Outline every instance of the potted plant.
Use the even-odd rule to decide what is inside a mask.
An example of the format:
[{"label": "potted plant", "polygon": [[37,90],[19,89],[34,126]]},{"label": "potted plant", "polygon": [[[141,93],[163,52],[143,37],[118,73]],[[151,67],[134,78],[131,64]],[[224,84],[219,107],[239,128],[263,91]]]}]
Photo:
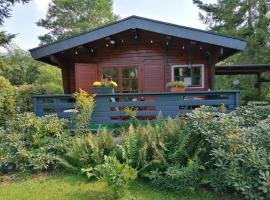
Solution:
[{"label": "potted plant", "polygon": [[97,94],[107,94],[114,93],[114,88],[118,87],[117,86],[117,83],[113,81],[112,81],[105,82],[95,81],[92,86],[93,86],[93,91]]},{"label": "potted plant", "polygon": [[168,83],[167,83],[166,87],[168,88],[170,92],[184,92],[186,87],[185,83],[181,81],[173,81]]}]

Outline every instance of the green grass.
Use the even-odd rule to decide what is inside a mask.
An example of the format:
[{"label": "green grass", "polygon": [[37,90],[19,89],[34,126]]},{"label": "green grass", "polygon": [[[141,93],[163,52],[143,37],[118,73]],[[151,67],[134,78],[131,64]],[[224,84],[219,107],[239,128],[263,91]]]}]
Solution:
[{"label": "green grass", "polygon": [[[84,177],[68,175],[56,176],[40,175],[36,175],[21,181],[16,180],[14,181],[7,181],[0,183],[0,200],[43,200],[47,199],[68,200],[87,200],[91,199],[96,200],[106,200],[111,199],[111,193],[109,189],[104,182],[87,182]],[[226,200],[230,198],[221,197],[208,192],[203,190],[190,194],[183,194],[163,191],[159,191],[148,184],[144,183],[140,181],[137,181],[131,186],[129,191],[132,195],[134,200],[222,200]]]}]

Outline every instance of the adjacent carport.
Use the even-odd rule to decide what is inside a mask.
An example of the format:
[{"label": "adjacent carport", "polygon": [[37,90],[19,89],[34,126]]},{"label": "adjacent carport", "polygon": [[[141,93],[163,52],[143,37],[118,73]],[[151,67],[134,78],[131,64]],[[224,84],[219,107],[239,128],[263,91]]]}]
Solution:
[{"label": "adjacent carport", "polygon": [[262,73],[269,71],[270,71],[270,64],[242,64],[240,65],[217,65],[215,69],[215,75],[242,75],[253,74],[257,75],[256,84],[255,82],[255,87],[257,90],[257,94],[259,100],[261,97],[261,89],[262,83],[270,82],[270,79],[266,79],[262,77]]}]

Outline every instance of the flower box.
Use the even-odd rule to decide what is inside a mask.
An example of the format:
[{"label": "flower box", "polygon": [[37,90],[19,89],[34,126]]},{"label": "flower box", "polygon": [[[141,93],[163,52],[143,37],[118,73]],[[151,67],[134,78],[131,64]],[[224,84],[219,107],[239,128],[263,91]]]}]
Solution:
[{"label": "flower box", "polygon": [[110,94],[114,93],[114,88],[112,87],[93,87],[93,92],[97,94]]},{"label": "flower box", "polygon": [[173,87],[171,87],[170,90],[170,92],[184,92],[185,90],[185,88]]},{"label": "flower box", "polygon": [[167,84],[166,86],[170,92],[184,92],[186,87],[185,83],[181,81],[174,81],[167,83]]}]

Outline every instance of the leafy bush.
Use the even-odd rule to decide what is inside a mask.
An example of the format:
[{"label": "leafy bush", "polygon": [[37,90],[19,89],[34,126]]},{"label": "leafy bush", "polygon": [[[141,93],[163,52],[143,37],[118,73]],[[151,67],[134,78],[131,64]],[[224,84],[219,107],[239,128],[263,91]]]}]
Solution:
[{"label": "leafy bush", "polygon": [[96,166],[104,163],[104,156],[107,156],[111,154],[116,146],[113,139],[112,133],[107,131],[106,129],[102,129],[98,131],[97,135],[88,134],[79,136],[73,139],[72,145],[68,148],[67,153],[58,159],[62,165],[66,167],[66,169],[72,172],[79,173],[83,169],[93,168]]},{"label": "leafy bush", "polygon": [[86,92],[80,89],[79,92],[74,94],[75,100],[76,98],[75,108],[78,112],[76,116],[76,127],[77,133],[87,133],[91,117],[94,107],[94,97],[91,96]]},{"label": "leafy bush", "polygon": [[270,195],[270,181],[269,177],[270,163],[269,140],[270,120],[265,118],[270,114],[269,109],[269,105],[264,104],[257,105],[253,103],[240,109],[228,114],[222,113],[215,113],[212,108],[204,107],[193,112],[190,116],[190,128],[195,135],[201,138],[202,146],[206,147],[206,156],[202,157],[208,164],[206,165],[207,171],[206,175],[208,178],[212,187],[220,191],[232,190],[232,189],[242,194],[247,199],[269,199]]},{"label": "leafy bush", "polygon": [[131,167],[125,164],[121,164],[115,157],[106,157],[105,155],[105,160],[104,164],[99,167],[99,170],[101,174],[101,180],[105,181],[112,190],[115,198],[123,198],[127,192],[127,188],[130,183],[137,178],[137,171]]},{"label": "leafy bush", "polygon": [[32,85],[28,84],[26,84],[19,86],[16,90],[15,96],[16,98],[16,107],[17,107],[19,112],[23,113],[24,112],[29,112],[33,111],[32,97],[35,95],[45,94],[47,93],[46,88],[39,86]]},{"label": "leafy bush", "polygon": [[202,177],[202,173],[200,172],[205,169],[199,164],[197,160],[189,160],[186,166],[180,166],[174,165],[169,167],[164,171],[163,172],[159,170],[153,171],[151,173],[151,178],[154,184],[160,188],[161,188],[184,191],[194,191],[200,185],[200,181]]},{"label": "leafy bush", "polygon": [[15,104],[13,87],[8,80],[1,76],[0,77],[0,126],[1,126],[5,125],[6,121],[13,117],[15,113]]},{"label": "leafy bush", "polygon": [[2,156],[0,159],[0,170],[5,172],[12,171],[25,170],[38,171],[54,169],[58,167],[58,163],[56,159],[57,155],[61,155],[66,151],[70,138],[64,129],[66,121],[58,119],[58,118],[52,115],[41,117],[37,117],[30,113],[18,114],[14,119],[7,122],[6,129],[0,132],[0,153]]}]

